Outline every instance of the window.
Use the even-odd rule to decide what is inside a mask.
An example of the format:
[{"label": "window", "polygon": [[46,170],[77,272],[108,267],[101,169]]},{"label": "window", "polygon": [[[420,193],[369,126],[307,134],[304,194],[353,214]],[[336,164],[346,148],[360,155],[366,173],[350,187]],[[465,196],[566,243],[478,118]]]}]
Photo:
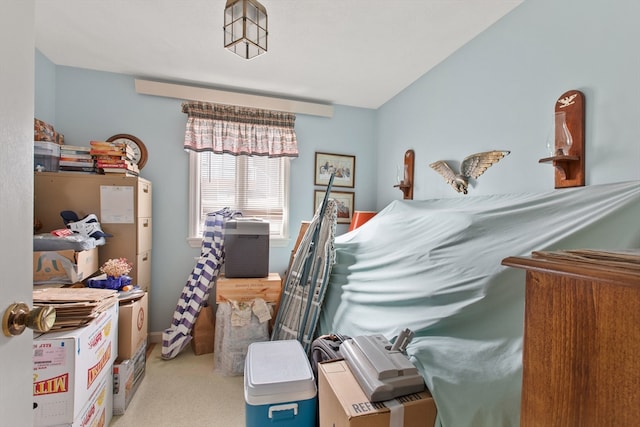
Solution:
[{"label": "window", "polygon": [[206,213],[217,211],[225,207],[241,211],[244,217],[260,217],[270,222],[270,238],[272,245],[285,244],[288,237],[289,193],[289,169],[290,159],[286,157],[273,158],[258,156],[236,156],[228,154],[218,154],[211,152],[190,152],[190,232],[193,246],[199,246],[203,230]]},{"label": "window", "polygon": [[289,160],[298,156],[297,140],[294,129],[295,115],[284,112],[190,101],[182,103],[182,111],[188,115],[183,148],[190,153],[190,219],[189,232],[191,246],[200,245],[206,213],[228,208],[242,212],[244,217],[258,217],[270,221],[270,238],[272,245],[280,243],[284,246],[288,237],[289,195]]}]

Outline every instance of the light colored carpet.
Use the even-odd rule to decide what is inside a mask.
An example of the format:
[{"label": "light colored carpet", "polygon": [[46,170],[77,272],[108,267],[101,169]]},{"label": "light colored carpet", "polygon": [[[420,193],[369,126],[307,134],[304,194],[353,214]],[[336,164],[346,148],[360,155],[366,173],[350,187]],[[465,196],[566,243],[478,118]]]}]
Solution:
[{"label": "light colored carpet", "polygon": [[214,370],[214,353],[196,356],[189,345],[176,358],[169,360],[161,360],[161,344],[156,344],[147,359],[146,374],[124,415],[113,417],[109,427],[199,427],[203,426],[238,427],[245,427],[245,405],[243,376],[223,376]]}]

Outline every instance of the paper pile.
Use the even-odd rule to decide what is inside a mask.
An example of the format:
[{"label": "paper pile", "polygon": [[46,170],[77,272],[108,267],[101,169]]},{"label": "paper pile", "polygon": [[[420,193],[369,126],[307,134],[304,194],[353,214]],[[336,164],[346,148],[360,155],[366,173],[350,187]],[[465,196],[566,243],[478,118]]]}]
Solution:
[{"label": "paper pile", "polygon": [[56,320],[53,326],[49,332],[55,332],[63,330],[76,328],[84,326],[97,317],[103,312],[113,305],[118,303],[118,293],[116,290],[85,288],[46,288],[33,290],[33,300],[34,306],[50,306],[56,309]]}]

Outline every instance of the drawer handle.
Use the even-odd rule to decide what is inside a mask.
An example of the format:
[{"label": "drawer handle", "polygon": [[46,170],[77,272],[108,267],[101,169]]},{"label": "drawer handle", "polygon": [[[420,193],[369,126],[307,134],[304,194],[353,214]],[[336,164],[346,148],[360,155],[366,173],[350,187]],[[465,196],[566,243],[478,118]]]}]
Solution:
[{"label": "drawer handle", "polygon": [[145,193],[149,193],[149,187],[145,185],[143,188],[143,192]]},{"label": "drawer handle", "polygon": [[147,261],[148,259],[148,254],[145,254],[143,258],[142,257],[142,261]]},{"label": "drawer handle", "polygon": [[149,221],[147,220],[146,219],[143,223],[143,227],[148,227],[149,225]]}]

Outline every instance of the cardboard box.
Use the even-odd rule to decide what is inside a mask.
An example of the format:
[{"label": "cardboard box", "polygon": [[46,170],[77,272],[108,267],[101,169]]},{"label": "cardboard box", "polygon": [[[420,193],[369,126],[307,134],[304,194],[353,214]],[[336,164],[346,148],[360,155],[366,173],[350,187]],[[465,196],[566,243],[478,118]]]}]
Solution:
[{"label": "cardboard box", "polygon": [[98,247],[88,250],[77,252],[72,250],[50,251],[37,251],[33,252],[33,282],[38,284],[55,283],[75,283],[83,280],[87,278],[98,270]]},{"label": "cardboard box", "polygon": [[61,332],[43,334],[33,339],[33,364],[34,368],[33,383],[34,411],[33,426],[69,425],[75,421],[94,393],[100,386],[100,381],[105,375],[111,377],[112,367],[117,354],[117,334],[118,304],[114,304],[85,327]]},{"label": "cardboard box", "polygon": [[268,277],[254,278],[231,278],[223,276],[219,277],[216,282],[216,303],[221,303],[230,300],[244,302],[252,300],[256,298],[263,298],[266,302],[279,303],[282,286],[282,282],[279,273],[269,273]]},{"label": "cardboard box", "polygon": [[129,300],[120,300],[118,328],[118,354],[117,360],[121,361],[133,358],[142,344],[146,344],[148,333],[148,294],[145,292],[135,296]]},{"label": "cardboard box", "polygon": [[99,386],[93,394],[87,404],[83,409],[80,414],[69,427],[84,427],[95,426],[106,427],[110,424],[113,414],[113,377],[109,373],[105,372]]},{"label": "cardboard box", "polygon": [[146,369],[146,343],[143,343],[137,351],[133,358],[115,364],[113,368],[113,415],[123,415],[136,392],[145,375]]},{"label": "cardboard box", "polygon": [[434,400],[428,391],[402,396],[392,400],[372,403],[368,400],[351,371],[346,361],[339,361],[322,363],[318,365],[319,379],[319,413],[320,427],[421,427],[434,425],[437,412]]}]

